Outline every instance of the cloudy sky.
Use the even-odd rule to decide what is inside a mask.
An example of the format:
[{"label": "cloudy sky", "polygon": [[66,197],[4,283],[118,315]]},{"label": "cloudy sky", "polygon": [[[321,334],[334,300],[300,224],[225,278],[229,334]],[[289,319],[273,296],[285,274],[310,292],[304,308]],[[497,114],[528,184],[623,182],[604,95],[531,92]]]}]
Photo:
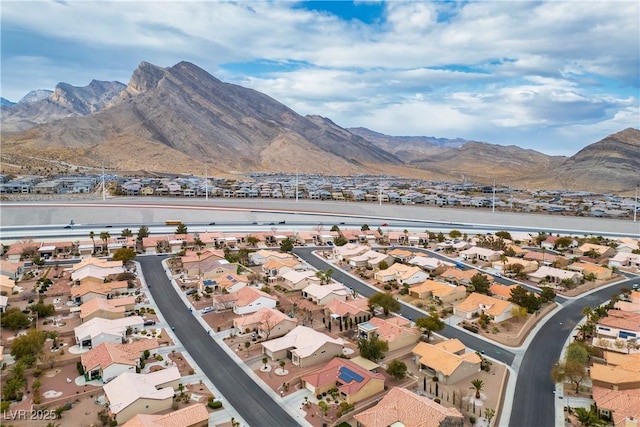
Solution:
[{"label": "cloudy sky", "polygon": [[363,126],[386,134],[467,138],[506,145],[513,144],[547,153],[569,155],[611,133],[640,125],[639,91],[640,87],[640,1],[554,1],[550,2],[498,1],[466,2],[392,1],[388,2],[204,1],[1,1],[1,95],[15,102],[32,89],[52,89],[61,81],[83,87],[93,79],[127,81],[141,60],[168,67],[184,60],[195,63],[223,81],[239,84],[265,93],[302,114],[320,114],[345,127]]}]

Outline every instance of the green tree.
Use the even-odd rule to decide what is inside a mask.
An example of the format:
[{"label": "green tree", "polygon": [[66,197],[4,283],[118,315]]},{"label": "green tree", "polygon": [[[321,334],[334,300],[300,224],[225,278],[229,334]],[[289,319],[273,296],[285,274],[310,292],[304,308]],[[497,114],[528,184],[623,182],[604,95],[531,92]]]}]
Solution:
[{"label": "green tree", "polygon": [[407,371],[407,367],[405,363],[401,361],[397,360],[392,360],[388,365],[387,369],[387,373],[392,376],[397,380],[400,380],[406,377]]},{"label": "green tree", "polygon": [[458,230],[454,229],[449,232],[449,236],[454,239],[462,237],[462,233]]},{"label": "green tree", "polygon": [[552,369],[551,376],[554,382],[562,382],[566,380],[575,385],[575,393],[579,393],[579,388],[581,384],[588,376],[587,365],[575,360],[565,360],[555,365]]},{"label": "green tree", "polygon": [[121,231],[121,236],[126,237],[131,237],[133,236],[133,232],[128,228],[126,228]]},{"label": "green tree", "polygon": [[436,237],[436,240],[440,243],[444,242],[446,239],[446,238],[442,232],[439,232]]},{"label": "green tree", "polygon": [[573,240],[572,238],[567,236],[562,236],[564,237],[559,237],[554,243],[554,249],[565,249],[569,247],[572,244]]},{"label": "green tree", "polygon": [[184,235],[188,234],[188,229],[186,225],[182,223],[180,223],[177,227],[175,233],[177,235]]},{"label": "green tree", "polygon": [[370,230],[369,226],[367,224],[363,224],[361,228],[361,231],[366,231]]},{"label": "green tree", "polygon": [[397,312],[401,309],[401,305],[391,293],[378,292],[370,297],[368,301],[369,308],[381,307],[385,315],[389,315],[390,312]]},{"label": "green tree", "polygon": [[471,381],[471,385],[470,389],[475,389],[475,398],[478,399],[480,398],[480,393],[484,386],[484,382],[479,379],[475,379]]},{"label": "green tree", "polygon": [[485,408],[485,418],[487,421],[487,425],[490,426],[491,424],[492,419],[495,417],[495,410],[492,408]]},{"label": "green tree", "polygon": [[38,302],[27,307],[30,311],[38,314],[38,318],[42,319],[46,317],[51,316],[55,313],[55,308],[53,304],[45,304],[41,302]]},{"label": "green tree", "polygon": [[338,232],[340,231],[340,227],[339,229],[338,225],[333,225],[331,229],[330,230],[330,231],[334,232]]},{"label": "green tree", "polygon": [[280,245],[280,251],[283,252],[290,252],[293,250],[294,244],[293,246],[293,242],[291,239],[287,238],[282,241]]},{"label": "green tree", "polygon": [[421,329],[423,333],[427,335],[427,340],[429,341],[432,333],[437,332],[445,328],[445,323],[441,320],[435,309],[431,309],[429,316],[416,319],[415,324],[417,328]]},{"label": "green tree", "polygon": [[554,300],[556,296],[556,293],[551,287],[543,286],[539,288],[541,289],[540,298],[545,302],[549,302]]},{"label": "green tree", "polygon": [[379,269],[381,270],[385,270],[389,267],[387,262],[383,260],[378,265]]},{"label": "green tree", "polygon": [[249,235],[247,238],[247,243],[252,246],[255,247],[260,241],[260,239],[259,238],[252,235]]},{"label": "green tree", "polygon": [[6,310],[7,311],[0,316],[0,324],[5,328],[16,331],[20,329],[27,328],[30,324],[29,317],[18,308],[13,307]]},{"label": "green tree", "polygon": [[499,231],[495,233],[494,233],[496,237],[503,238],[501,239],[513,240],[511,234],[507,231]]},{"label": "green tree", "polygon": [[136,253],[134,249],[130,248],[126,247],[128,248],[120,248],[115,251],[113,255],[113,260],[116,261],[121,261],[125,264],[132,260],[136,258]]},{"label": "green tree", "polygon": [[491,284],[488,278],[484,274],[480,273],[476,273],[471,279],[471,284],[475,292],[487,295],[489,295],[489,288]]},{"label": "green tree", "polygon": [[379,360],[383,358],[385,352],[389,349],[387,341],[382,340],[375,336],[373,336],[368,339],[364,338],[359,339],[357,344],[361,356],[374,362]]},{"label": "green tree", "polygon": [[518,306],[514,306],[511,311],[511,313],[512,317],[516,318],[517,321],[520,321],[522,319],[526,318],[528,312],[526,308]]},{"label": "green tree", "polygon": [[579,342],[574,340],[567,348],[566,355],[566,360],[568,361],[570,360],[579,362],[587,366],[589,359],[589,352],[584,343]]},{"label": "green tree", "polygon": [[137,240],[141,242],[145,237],[149,237],[150,234],[149,227],[145,225],[141,225],[143,226],[140,226],[138,232],[136,233],[137,235]]},{"label": "green tree", "polygon": [[18,336],[13,340],[11,348],[11,353],[18,361],[27,355],[31,356],[39,354],[41,352],[45,342],[46,336],[46,332],[34,329],[30,329],[25,335]]},{"label": "green tree", "polygon": [[335,246],[343,246],[347,244],[348,243],[347,239],[340,235],[335,238],[334,241]]}]

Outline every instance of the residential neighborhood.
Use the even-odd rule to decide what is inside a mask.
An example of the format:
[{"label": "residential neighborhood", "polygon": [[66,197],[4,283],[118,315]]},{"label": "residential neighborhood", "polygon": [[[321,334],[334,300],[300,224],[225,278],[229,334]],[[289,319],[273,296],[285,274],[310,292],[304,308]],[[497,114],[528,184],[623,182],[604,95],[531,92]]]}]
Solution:
[{"label": "residential neighborhood", "polygon": [[[172,348],[173,331],[158,316],[149,299],[149,288],[157,285],[142,281],[134,260],[114,260],[133,248],[143,256],[167,255],[165,268],[177,293],[214,340],[223,346],[262,383],[283,400],[299,396],[301,414],[310,425],[345,422],[379,426],[375,409],[409,394],[404,400],[434,416],[441,425],[468,425],[472,419],[491,423],[507,382],[505,366],[458,341],[438,335],[445,325],[502,345],[520,346],[538,322],[557,307],[556,296],[573,297],[621,279],[622,274],[638,270],[628,261],[638,250],[637,241],[573,237],[568,245],[558,236],[501,233],[469,236],[453,229],[449,233],[369,232],[335,225],[331,231],[304,232],[280,230],[274,233],[191,233],[135,238],[106,237],[100,246],[91,242],[89,253],[81,255],[79,242],[49,244],[45,241],[9,245],[2,262],[3,310],[42,312],[26,303],[50,304],[53,311],[24,324],[38,327],[65,357],[77,372],[61,384],[86,384],[97,389],[106,405],[100,416],[126,426],[145,416],[157,423],[174,411],[181,411],[198,426],[226,415],[196,373],[192,383],[184,384],[185,370],[196,369]],[[616,407],[599,388],[623,393],[633,385],[633,360],[616,359],[618,352],[633,357],[640,300],[635,290],[616,300],[608,315],[594,319],[590,344],[601,349],[607,363],[592,369],[594,396],[602,396],[601,414],[617,417],[630,411]],[[292,252],[280,249],[290,241],[293,248],[310,246],[329,268],[320,271]],[[376,291],[368,299],[336,279],[336,272],[348,274]],[[394,304],[407,304],[423,311],[423,318],[403,318]],[[4,359],[15,362],[8,329],[3,329]],[[74,260],[68,267],[41,265],[44,252],[50,262],[59,259]],[[210,396],[209,405],[183,399],[188,395]],[[398,408],[397,419],[412,422],[414,414]],[[51,325],[66,328],[65,334],[49,332]],[[36,399],[41,403],[56,399],[43,394]],[[59,366],[63,358],[57,354],[50,366]],[[467,391],[478,384],[477,397]]]}]

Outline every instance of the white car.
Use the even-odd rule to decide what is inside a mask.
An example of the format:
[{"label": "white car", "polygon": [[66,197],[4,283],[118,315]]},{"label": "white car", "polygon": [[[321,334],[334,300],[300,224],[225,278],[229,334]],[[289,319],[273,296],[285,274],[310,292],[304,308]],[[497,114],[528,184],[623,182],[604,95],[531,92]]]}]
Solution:
[{"label": "white car", "polygon": [[206,314],[210,312],[214,311],[214,308],[210,306],[203,308],[201,311],[202,314]]}]

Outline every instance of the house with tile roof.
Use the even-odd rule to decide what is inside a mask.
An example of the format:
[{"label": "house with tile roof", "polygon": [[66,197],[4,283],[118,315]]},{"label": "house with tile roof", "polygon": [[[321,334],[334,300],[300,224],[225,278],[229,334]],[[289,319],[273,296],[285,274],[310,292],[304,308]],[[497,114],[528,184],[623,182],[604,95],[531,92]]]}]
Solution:
[{"label": "house with tile roof", "polygon": [[640,314],[616,310],[609,310],[607,316],[599,319],[596,325],[595,335],[593,339],[593,345],[598,347],[620,352],[638,352],[638,349],[630,348],[628,344],[637,342],[640,335]]},{"label": "house with tile roof", "polygon": [[418,266],[410,266],[403,264],[397,263],[384,270],[379,271],[374,274],[375,279],[381,282],[387,282],[395,280],[399,284],[403,285],[404,284],[411,285],[425,281],[430,276]]},{"label": "house with tile roof", "polygon": [[334,282],[325,285],[315,284],[311,284],[302,290],[302,297],[309,300],[318,305],[326,305],[335,299],[339,299],[345,302],[352,294],[351,290],[341,283]]},{"label": "house with tile roof", "polygon": [[489,281],[493,281],[492,277],[487,274],[481,273],[474,269],[463,270],[456,268],[449,268],[439,275],[439,278],[453,284],[466,286],[470,285],[473,277],[477,274],[483,274]]},{"label": "house with tile roof", "polygon": [[215,277],[227,273],[235,273],[237,270],[237,264],[230,264],[224,257],[224,252],[210,249],[204,249],[198,257],[198,252],[194,251],[188,251],[185,255],[181,257],[182,269],[187,275],[197,277],[200,275],[208,277]]},{"label": "house with tile roof", "polygon": [[342,350],[344,346],[344,340],[333,338],[327,335],[305,326],[298,326],[284,336],[261,343],[262,347],[262,353],[274,361],[290,357],[292,363],[299,367],[307,367],[319,364],[328,361],[337,355],[342,354]]},{"label": "house with tile roof", "polygon": [[8,296],[12,295],[13,292],[16,286],[15,284],[15,280],[10,278],[10,277],[2,275],[0,275],[0,292],[4,292]]},{"label": "house with tile roof", "polygon": [[479,293],[473,292],[463,301],[458,304],[454,307],[454,314],[465,319],[471,319],[483,313],[492,317],[497,322],[502,322],[512,317],[512,309],[518,306],[508,301],[507,301]]},{"label": "house with tile roof", "polygon": [[466,287],[461,285],[450,285],[450,284],[428,279],[422,283],[409,289],[410,296],[422,299],[430,299],[436,302],[449,303],[464,299],[466,296]]},{"label": "house with tile roof", "polygon": [[82,322],[85,322],[93,318],[98,317],[109,319],[123,318],[125,316],[125,312],[133,310],[137,299],[133,296],[128,297],[108,299],[104,298],[93,298],[84,303],[80,307],[80,317]]},{"label": "house with tile roof", "polygon": [[277,298],[253,287],[245,286],[235,293],[237,297],[233,308],[233,312],[238,315],[243,315],[255,312],[262,308],[275,308],[276,306]]},{"label": "house with tile roof", "polygon": [[365,245],[355,244],[348,244],[341,246],[335,246],[332,251],[334,256],[337,260],[344,261],[348,261],[352,258],[356,256],[362,255],[371,250],[369,246]]},{"label": "house with tile roof", "polygon": [[209,413],[205,405],[201,403],[197,403],[162,415],[150,414],[138,414],[122,425],[122,427],[204,427],[208,426]]},{"label": "house with tile roof", "polygon": [[628,354],[624,354],[607,351],[604,351],[603,357],[606,364],[594,363],[589,371],[593,386],[597,386],[613,390],[621,390],[636,389],[640,388],[640,353]]},{"label": "house with tile roof", "polygon": [[290,270],[281,275],[282,283],[281,281],[280,285],[289,290],[302,290],[311,285],[321,285],[321,279],[316,275],[316,271],[312,270],[301,270],[303,271]]},{"label": "house with tile roof", "polygon": [[505,285],[498,283],[494,283],[489,286],[489,291],[493,297],[504,300],[508,300],[511,296],[511,292],[519,286],[517,285]]},{"label": "house with tile roof", "polygon": [[567,270],[574,271],[581,273],[583,277],[592,275],[597,280],[607,280],[611,279],[613,273],[611,269],[606,267],[586,262],[577,262],[570,264],[567,268]]},{"label": "house with tile roof", "polygon": [[279,279],[288,272],[293,271],[301,271],[305,270],[304,265],[296,258],[287,258],[283,259],[270,259],[264,262],[261,266],[261,271],[269,280],[274,281]]},{"label": "house with tile roof", "polygon": [[229,272],[226,274],[218,276],[214,279],[204,279],[199,282],[198,286],[201,291],[204,291],[206,287],[211,287],[217,291],[231,293],[236,293],[250,284],[250,280],[248,276]]},{"label": "house with tile roof", "polygon": [[350,404],[354,404],[384,391],[384,385],[385,379],[384,375],[369,371],[348,359],[334,357],[324,366],[308,373],[302,376],[302,385],[314,395],[321,394],[337,386],[341,399]]},{"label": "house with tile roof", "polygon": [[400,248],[396,248],[389,251],[387,253],[392,256],[397,260],[401,262],[407,262],[414,258],[417,255],[412,251]]},{"label": "house with tile roof", "polygon": [[24,262],[20,261],[16,262],[10,262],[7,260],[0,260],[0,275],[8,277],[15,280],[20,278],[24,271]]},{"label": "house with tile roof", "polygon": [[109,405],[109,414],[119,423],[124,423],[139,414],[152,414],[171,409],[176,389],[181,379],[178,367],[172,367],[145,374],[139,374],[127,372],[122,374],[103,386],[104,392]]},{"label": "house with tile roof", "polygon": [[139,339],[127,344],[107,342],[102,343],[87,352],[81,354],[81,362],[84,372],[85,381],[89,381],[99,379],[106,383],[124,372],[136,372],[136,367],[138,367],[140,358],[145,351],[150,351],[158,348],[159,344],[157,339],[153,338],[151,339]]},{"label": "house with tile roof", "polygon": [[614,426],[619,427],[634,427],[638,425],[637,421],[640,417],[640,388],[624,390],[612,390],[594,385],[592,388],[592,395],[599,412],[602,417],[612,420]]},{"label": "house with tile roof", "polygon": [[104,282],[99,280],[83,280],[79,285],[73,286],[70,289],[72,299],[74,302],[83,304],[95,298],[105,299],[109,299],[114,297],[118,294],[124,293],[128,291],[128,281],[118,281]]},{"label": "house with tile roof", "polygon": [[496,251],[491,249],[474,246],[470,248],[460,252],[460,256],[465,260],[469,261],[476,260],[487,262],[493,262],[499,260],[504,251]]},{"label": "house with tile roof", "polygon": [[411,321],[400,316],[391,316],[387,318],[373,317],[366,322],[361,323],[357,325],[358,335],[359,338],[369,339],[373,337],[376,337],[388,343],[389,351],[393,351],[410,345],[414,345],[420,339],[421,333],[419,330],[411,326]]},{"label": "house with tile roof", "polygon": [[569,260],[565,257],[544,252],[530,251],[525,253],[524,254],[522,260],[535,261],[541,266],[550,266],[561,267],[569,265]]},{"label": "house with tile roof", "polygon": [[511,269],[514,264],[519,264],[523,267],[522,272],[527,273],[532,272],[537,270],[539,266],[537,261],[525,260],[521,258],[513,257],[506,257],[502,260],[498,260],[493,262],[491,266],[494,269],[502,272],[507,271]]},{"label": "house with tile roof", "polygon": [[379,268],[379,265],[384,262],[388,265],[392,264],[394,262],[394,258],[386,253],[380,252],[374,250],[370,250],[362,254],[353,256],[348,259],[348,264],[356,268],[372,268],[374,269]]},{"label": "house with tile roof", "polygon": [[252,265],[263,265],[266,261],[274,259],[277,260],[295,259],[295,257],[291,254],[273,250],[260,249],[260,250],[253,252],[249,254],[249,260]]},{"label": "house with tile roof", "polygon": [[598,257],[604,258],[608,258],[613,257],[616,253],[615,249],[608,246],[586,243],[573,250],[574,254],[578,256],[584,256],[589,253],[593,252],[598,254]]},{"label": "house with tile roof", "polygon": [[329,331],[333,328],[340,331],[351,329],[356,325],[370,319],[372,315],[369,309],[367,298],[355,298],[344,301],[335,299],[325,306],[325,322],[328,322]]},{"label": "house with tile roof", "polygon": [[74,333],[76,344],[81,348],[91,348],[99,345],[104,342],[121,343],[125,342],[127,329],[137,330],[143,328],[144,320],[141,316],[131,316],[113,320],[96,317],[74,328]]},{"label": "house with tile roof", "polygon": [[394,387],[374,406],[354,416],[360,427],[387,427],[391,426],[418,427],[461,427],[465,424],[463,415],[456,408],[448,408],[424,396],[419,395],[405,388]]},{"label": "house with tile roof", "polygon": [[479,372],[481,369],[481,358],[475,352],[471,353],[465,353],[460,351],[460,343],[453,340],[448,340],[436,344],[432,344],[424,342],[419,342],[412,350],[414,359],[420,370],[430,376],[437,376],[440,382],[446,384],[452,384]]},{"label": "house with tile roof", "polygon": [[12,243],[8,249],[5,254],[4,254],[9,262],[19,262],[22,258],[22,253],[33,250],[37,251],[41,244],[37,242],[29,242],[19,243]]},{"label": "house with tile roof", "polygon": [[255,331],[263,338],[267,340],[280,337],[285,335],[296,327],[298,322],[296,318],[291,318],[280,311],[272,308],[262,308],[253,313],[239,317],[233,318],[233,325],[235,329],[242,332]]},{"label": "house with tile roof", "polygon": [[71,279],[74,281],[80,281],[84,278],[89,276],[101,279],[104,279],[112,275],[116,275],[125,272],[122,261],[111,261],[100,258],[93,257],[89,257],[72,266]]},{"label": "house with tile roof", "polygon": [[547,266],[542,266],[534,272],[528,273],[527,276],[530,280],[536,283],[543,281],[554,284],[558,284],[564,280],[570,280],[577,284],[581,283],[583,279],[583,275],[576,271],[570,271]]},{"label": "house with tile roof", "polygon": [[627,267],[640,269],[640,254],[628,253],[620,252],[616,254],[616,255],[609,259],[608,265],[611,267],[618,267],[616,268]]},{"label": "house with tile roof", "polygon": [[444,261],[434,257],[416,256],[409,260],[409,264],[414,265],[419,267],[425,271],[431,274],[437,275],[442,273],[448,269],[454,267],[455,263]]}]

